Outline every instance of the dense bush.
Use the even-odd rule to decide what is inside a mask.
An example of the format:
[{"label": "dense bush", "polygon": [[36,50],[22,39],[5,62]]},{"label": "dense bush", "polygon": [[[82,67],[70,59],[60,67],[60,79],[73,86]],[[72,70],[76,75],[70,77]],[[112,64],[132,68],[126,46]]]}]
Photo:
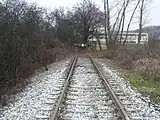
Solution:
[{"label": "dense bush", "polygon": [[63,8],[55,9],[52,11],[47,11],[46,9],[39,7],[35,4],[29,4],[22,0],[5,0],[0,3],[0,95],[7,92],[7,89],[12,89],[9,87],[13,87],[20,83],[22,77],[27,76],[37,67],[44,66],[46,70],[48,69],[46,65],[48,63],[50,63],[56,59],[59,58],[59,54],[66,54],[66,47],[68,51],[74,49],[74,43],[82,44],[87,43],[88,37],[92,35],[96,36],[99,34],[97,30],[103,25],[104,16],[96,4],[89,0],[83,0],[82,2],[75,5],[72,10],[65,11]]},{"label": "dense bush", "polygon": [[53,26],[53,21],[54,17],[44,9],[40,7],[39,7],[35,4],[29,4],[23,1],[19,0],[6,0],[2,2],[0,2],[0,95],[5,94],[7,93],[9,89],[11,89],[18,84],[26,81],[20,81],[22,77],[25,77],[29,75],[37,68],[41,66],[44,66],[47,71],[47,67],[46,64],[50,63],[56,60],[56,55],[58,55],[58,47],[61,47],[64,52],[64,47],[62,44],[62,42],[56,39],[56,29],[54,24]]},{"label": "dense bush", "polygon": [[135,71],[145,78],[145,79],[149,80],[160,81],[160,61],[158,59],[150,58],[146,58],[144,59],[139,59],[133,63],[134,65],[134,71]]},{"label": "dense bush", "polygon": [[117,52],[115,52],[114,57],[115,60],[118,60],[119,65],[125,69],[130,70],[137,73],[143,77],[144,79],[149,80],[160,81],[160,60],[159,62],[160,55],[159,48],[155,49],[147,50],[139,46],[138,47],[134,47],[130,49],[122,49]]}]

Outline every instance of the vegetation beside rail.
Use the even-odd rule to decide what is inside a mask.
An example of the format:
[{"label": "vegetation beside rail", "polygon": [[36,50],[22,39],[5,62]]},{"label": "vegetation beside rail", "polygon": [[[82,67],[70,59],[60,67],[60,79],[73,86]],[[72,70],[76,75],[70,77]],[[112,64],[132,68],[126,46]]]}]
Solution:
[{"label": "vegetation beside rail", "polygon": [[[36,4],[30,4],[22,0],[4,0],[0,2],[0,106],[7,105],[8,98],[11,94],[15,94],[22,90],[30,82],[23,78],[25,78],[31,75],[35,69],[43,67],[48,71],[47,65],[56,61],[56,60],[66,56],[68,53],[70,47],[71,46],[61,40],[64,38],[59,39],[57,36],[57,33],[50,19],[55,19],[52,12],[46,12],[45,8],[40,7]],[[66,45],[68,47],[66,50]]]},{"label": "vegetation beside rail", "polygon": [[149,96],[152,102],[157,103],[159,104],[160,102],[160,82],[158,82],[151,80],[147,80],[143,79],[143,77],[137,74],[129,73],[122,73],[121,75],[125,80],[129,81],[130,84],[134,87],[141,93],[145,96]]},{"label": "vegetation beside rail", "polygon": [[[48,71],[47,64],[51,63],[55,61],[59,55],[65,56],[68,52],[78,51],[74,48],[76,44],[81,50],[81,47],[90,47],[90,50],[94,49],[95,43],[98,44],[100,51],[104,47],[108,49],[115,49],[120,53],[124,53],[116,49],[121,46],[125,47],[127,41],[128,33],[130,32],[130,28],[136,14],[139,14],[139,20],[137,21],[139,25],[138,34],[138,44],[140,45],[141,41],[144,23],[145,17],[144,10],[145,12],[150,4],[150,1],[146,1],[136,0],[132,1],[128,0],[116,1],[110,4],[109,0],[103,0],[104,7],[103,11],[97,4],[91,0],[82,0],[78,3],[74,5],[71,9],[67,9],[62,7],[58,8],[53,8],[53,10],[49,10],[45,8],[39,6],[35,3],[27,3],[26,0],[4,0],[0,2],[0,72],[0,104],[6,105],[3,98],[4,95],[8,95],[10,91],[14,91],[17,87],[24,88],[27,82],[23,78],[28,76],[32,74],[34,70],[38,68],[43,66]],[[101,34],[104,37],[105,45],[101,47]],[[128,10],[131,16],[130,15],[129,21],[124,18],[128,14]],[[123,38],[123,32],[126,31],[127,33],[125,38]],[[114,19],[112,19],[112,14],[114,14]],[[124,29],[127,24],[127,30]],[[96,37],[95,41],[92,40]],[[113,12],[111,11],[115,11],[115,15]],[[123,65],[127,67],[129,65]],[[112,52],[109,53],[112,55]]]},{"label": "vegetation beside rail", "polygon": [[159,62],[160,56],[159,47],[155,47],[155,49],[147,50],[145,50],[139,47],[134,47],[134,49],[121,49],[114,51],[116,50],[101,51],[92,53],[92,55],[97,56],[100,58],[106,58],[111,60],[112,62],[111,68],[112,67],[116,67],[121,74],[119,75],[129,81],[130,84],[134,87],[141,93],[145,96],[149,96],[151,98],[152,102],[160,104],[160,60]]}]

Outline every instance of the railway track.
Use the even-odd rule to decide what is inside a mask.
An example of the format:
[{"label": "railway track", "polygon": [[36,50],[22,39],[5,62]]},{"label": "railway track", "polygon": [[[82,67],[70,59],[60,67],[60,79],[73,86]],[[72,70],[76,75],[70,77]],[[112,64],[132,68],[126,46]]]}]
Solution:
[{"label": "railway track", "polygon": [[95,61],[91,58],[74,58],[70,67],[67,75],[66,80],[62,88],[57,90],[57,94],[55,96],[55,92],[50,98],[49,102],[46,104],[50,104],[54,110],[50,108],[45,109],[41,114],[41,116],[38,116],[37,119],[56,120],[111,120],[144,120],[137,115],[137,112],[139,110],[133,107],[133,102],[131,102],[127,99],[128,97],[121,91],[119,86],[115,82],[110,80],[110,81],[107,80],[97,62]]}]

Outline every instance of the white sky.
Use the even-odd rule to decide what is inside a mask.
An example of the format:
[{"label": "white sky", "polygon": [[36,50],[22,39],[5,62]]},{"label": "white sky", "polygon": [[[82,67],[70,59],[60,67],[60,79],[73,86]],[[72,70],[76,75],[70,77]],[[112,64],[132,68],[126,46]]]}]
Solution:
[{"label": "white sky", "polygon": [[[49,9],[54,9],[56,6],[57,8],[61,6],[70,8],[75,4],[81,0],[25,0],[31,3],[36,3],[41,6]],[[152,2],[150,6],[151,6],[149,10],[150,14],[149,19],[150,20],[148,24],[149,25],[160,25],[160,12],[159,14],[160,10],[160,0],[152,0]],[[99,7],[103,8],[102,0],[92,0],[95,1],[98,5]]]}]

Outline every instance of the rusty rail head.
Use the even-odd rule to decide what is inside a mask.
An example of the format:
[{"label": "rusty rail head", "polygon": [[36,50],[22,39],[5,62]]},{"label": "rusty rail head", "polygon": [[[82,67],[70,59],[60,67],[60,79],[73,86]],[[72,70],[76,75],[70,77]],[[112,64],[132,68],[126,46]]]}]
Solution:
[{"label": "rusty rail head", "polygon": [[119,111],[122,116],[123,120],[130,120],[129,116],[123,107],[121,103],[113,91],[109,83],[106,79],[100,68],[96,62],[91,58],[93,57],[90,57],[90,59],[98,73],[99,73],[100,76],[103,80],[105,84],[105,86],[109,91],[109,93],[115,104]]},{"label": "rusty rail head", "polygon": [[69,69],[69,72],[68,72],[65,84],[63,88],[63,91],[62,91],[59,99],[57,104],[56,105],[56,106],[52,115],[50,119],[51,120],[57,120],[59,109],[60,106],[62,102],[65,95],[65,93],[67,89],[69,84],[69,80],[71,79],[73,73],[77,60],[77,58],[73,58],[75,59],[73,60],[71,65]]}]

